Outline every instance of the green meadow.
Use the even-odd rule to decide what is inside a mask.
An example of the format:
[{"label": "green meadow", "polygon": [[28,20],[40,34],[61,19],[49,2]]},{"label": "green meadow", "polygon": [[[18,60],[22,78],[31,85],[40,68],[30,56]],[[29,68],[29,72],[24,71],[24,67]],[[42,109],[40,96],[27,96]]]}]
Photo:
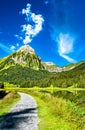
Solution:
[{"label": "green meadow", "polygon": [[0,106],[1,110],[0,112],[0,116],[2,116],[7,113],[10,109],[20,98],[18,94],[16,93],[19,91],[32,95],[36,100],[38,105],[38,113],[39,121],[38,126],[39,130],[85,130],[85,123],[84,125],[85,119],[85,112],[84,105],[85,107],[84,98],[85,92],[83,88],[78,88],[72,89],[72,87],[68,88],[53,88],[52,84],[50,87],[46,88],[41,88],[37,87],[31,88],[7,88],[6,86],[5,90],[8,94],[1,100],[0,101]]}]

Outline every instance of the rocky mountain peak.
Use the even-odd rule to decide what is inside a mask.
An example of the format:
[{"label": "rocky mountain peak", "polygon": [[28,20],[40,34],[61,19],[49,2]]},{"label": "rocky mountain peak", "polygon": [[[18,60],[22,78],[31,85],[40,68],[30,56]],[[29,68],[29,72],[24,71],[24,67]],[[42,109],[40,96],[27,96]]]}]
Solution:
[{"label": "rocky mountain peak", "polygon": [[26,46],[21,46],[18,50],[7,57],[3,59],[4,61],[3,63],[1,59],[0,64],[0,69],[4,69],[4,68],[6,69],[12,66],[14,66],[18,64],[18,65],[22,65],[20,66],[31,68],[29,69],[40,70],[38,69],[42,70],[45,69],[43,70],[48,70],[50,72],[61,72],[62,70],[62,68],[57,66],[52,62],[42,62],[42,61],[37,55],[32,47],[28,45],[24,45]]},{"label": "rocky mountain peak", "polygon": [[18,51],[16,52],[22,52],[26,53],[35,54],[35,53],[34,49],[30,46],[29,45],[25,45],[25,46],[20,47]]},{"label": "rocky mountain peak", "polygon": [[53,62],[43,62],[47,65],[50,66],[55,65]]}]

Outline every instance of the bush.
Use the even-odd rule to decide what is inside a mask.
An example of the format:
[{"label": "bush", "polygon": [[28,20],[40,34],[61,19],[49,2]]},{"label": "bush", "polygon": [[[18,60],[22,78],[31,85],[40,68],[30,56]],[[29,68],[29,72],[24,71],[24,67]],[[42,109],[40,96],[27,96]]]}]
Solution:
[{"label": "bush", "polygon": [[[0,90],[0,98],[3,98],[6,94],[7,93],[3,90]],[[4,83],[0,82],[0,89],[4,89]]]}]

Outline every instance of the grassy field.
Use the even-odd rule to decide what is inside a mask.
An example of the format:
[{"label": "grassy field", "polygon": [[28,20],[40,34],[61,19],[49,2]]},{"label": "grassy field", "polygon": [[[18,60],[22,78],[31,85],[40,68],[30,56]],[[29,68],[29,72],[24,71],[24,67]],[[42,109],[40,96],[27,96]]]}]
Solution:
[{"label": "grassy field", "polygon": [[81,108],[74,103],[70,101],[68,101],[62,98],[55,97],[48,93],[37,92],[31,93],[31,94],[36,100],[38,104],[39,120],[40,118],[39,126],[39,130],[85,130],[83,123],[83,116],[85,113]]},{"label": "grassy field", "polygon": [[75,103],[65,99],[61,97],[55,96],[52,94],[53,90],[52,88],[47,90],[45,89],[42,90],[42,93],[40,89],[36,88],[32,89],[34,88],[26,89],[28,88],[19,89],[19,88],[17,89],[12,89],[13,91],[14,92],[10,93],[2,100],[0,100],[0,107],[2,111],[0,111],[0,114],[1,116],[8,112],[10,108],[20,99],[19,95],[17,95],[14,91],[16,92],[16,90],[19,91],[30,94],[31,95],[36,99],[38,106],[38,111],[39,121],[39,125],[38,123],[39,130],[85,130],[85,127],[83,122],[85,122],[84,116],[85,114],[85,110],[81,107],[75,104]]},{"label": "grassy field", "polygon": [[17,93],[12,91],[13,92],[9,92],[3,99],[0,99],[0,117],[1,117],[8,112],[13,105],[20,99],[20,97]]}]

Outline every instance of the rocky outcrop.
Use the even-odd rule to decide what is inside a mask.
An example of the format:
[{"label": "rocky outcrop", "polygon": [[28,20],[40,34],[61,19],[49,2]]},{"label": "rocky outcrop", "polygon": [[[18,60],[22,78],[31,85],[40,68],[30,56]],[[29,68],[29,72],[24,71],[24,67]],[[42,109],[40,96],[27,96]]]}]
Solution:
[{"label": "rocky outcrop", "polygon": [[45,69],[49,71],[50,72],[61,72],[62,70],[62,68],[57,66],[52,62],[42,62],[43,65]]}]

